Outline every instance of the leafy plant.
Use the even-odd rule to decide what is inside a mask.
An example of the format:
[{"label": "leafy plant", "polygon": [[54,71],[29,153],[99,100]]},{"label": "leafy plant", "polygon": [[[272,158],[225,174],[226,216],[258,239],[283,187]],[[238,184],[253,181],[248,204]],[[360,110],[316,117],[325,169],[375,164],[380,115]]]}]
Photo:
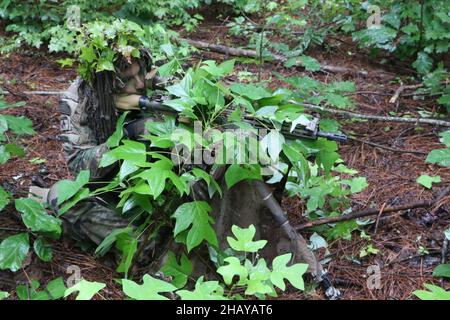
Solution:
[{"label": "leafy plant", "polygon": [[445,290],[445,289],[439,287],[431,284],[424,284],[424,287],[430,291],[424,290],[417,290],[412,293],[417,296],[419,299],[424,300],[450,300],[450,292]]},{"label": "leafy plant", "polygon": [[446,167],[450,166],[450,131],[447,131],[440,134],[441,138],[440,141],[447,147],[445,148],[432,150],[428,155],[426,159],[426,162],[440,165]]},{"label": "leafy plant", "polygon": [[440,176],[434,176],[424,175],[419,176],[416,181],[423,186],[429,189],[431,189],[433,183],[440,183],[441,181],[441,180]]}]

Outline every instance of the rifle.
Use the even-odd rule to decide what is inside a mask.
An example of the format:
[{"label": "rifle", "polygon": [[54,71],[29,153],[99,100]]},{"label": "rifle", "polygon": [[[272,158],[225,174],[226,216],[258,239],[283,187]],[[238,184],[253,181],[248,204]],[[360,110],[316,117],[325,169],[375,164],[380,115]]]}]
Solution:
[{"label": "rifle", "polygon": [[[330,140],[341,142],[347,142],[347,135],[340,133],[325,132],[320,130],[320,118],[315,117],[306,124],[299,124],[291,131],[287,123],[283,124],[280,131],[286,138],[291,139],[305,138],[306,139],[316,140],[320,137]],[[159,112],[172,114],[178,117],[178,112],[160,102],[154,101],[150,101],[148,98],[144,97],[139,101],[144,111],[159,111]],[[256,117],[253,115],[244,112],[242,116],[243,122],[247,123],[253,126],[257,129],[262,129],[266,128],[273,129],[274,127],[270,121]],[[227,109],[222,112],[218,120],[224,123],[234,110],[235,109]],[[180,121],[184,123],[188,121]]]},{"label": "rifle", "polygon": [[[309,265],[308,271],[311,273],[317,283],[322,286],[327,297],[332,300],[339,299],[341,294],[339,290],[335,288],[329,274],[322,266],[320,262],[315,255],[309,248],[306,241],[292,226],[287,218],[287,216],[274,196],[272,192],[264,181],[257,180],[253,180],[252,185],[261,198],[264,205],[271,213],[275,221],[284,232],[291,242],[291,247],[295,253]],[[291,139],[305,138],[315,140],[320,137],[336,141],[343,142],[347,141],[347,136],[343,134],[337,133],[324,132],[320,130],[320,118],[314,117],[308,123],[296,126],[291,132],[288,124],[283,125],[280,131],[286,138]],[[273,128],[273,124],[266,120],[258,118],[248,113],[243,113],[242,118],[243,122],[250,124],[257,129],[266,128]],[[143,110],[148,111],[152,110],[171,114],[178,116],[178,112],[171,108],[155,101],[150,101],[148,98],[144,101],[145,105]],[[228,118],[234,110],[224,110],[219,118],[220,122],[226,123]],[[224,166],[214,174],[221,177],[224,172]],[[179,122],[185,122],[189,123],[189,119],[182,121],[179,116]]]}]

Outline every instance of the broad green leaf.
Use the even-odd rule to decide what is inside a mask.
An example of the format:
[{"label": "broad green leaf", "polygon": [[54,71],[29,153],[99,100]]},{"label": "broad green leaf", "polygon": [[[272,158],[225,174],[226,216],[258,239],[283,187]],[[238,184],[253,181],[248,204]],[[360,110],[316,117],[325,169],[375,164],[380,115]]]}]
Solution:
[{"label": "broad green leaf", "polygon": [[203,276],[197,280],[194,291],[182,290],[177,291],[176,294],[180,296],[182,300],[227,300],[227,298],[223,296],[223,288],[220,286],[218,281],[203,281]]},{"label": "broad green leaf", "polygon": [[3,240],[0,244],[0,270],[10,269],[13,273],[20,269],[24,260],[28,253],[29,249],[29,238],[27,233],[21,233],[16,235],[11,236]]},{"label": "broad green leaf", "polygon": [[108,252],[112,245],[116,242],[117,238],[120,234],[129,234],[133,230],[132,227],[126,227],[124,228],[119,228],[112,231],[109,235],[105,237],[101,243],[98,246],[95,251],[95,255],[102,256]]},{"label": "broad green leaf", "polygon": [[426,52],[419,52],[416,60],[412,65],[418,72],[419,74],[424,75],[430,72],[433,65],[433,61]]},{"label": "broad green leaf", "polygon": [[440,287],[430,284],[424,284],[425,288],[426,288],[430,291],[422,290],[417,290],[412,293],[417,296],[419,299],[424,300],[450,300],[450,291],[446,291],[446,290]]},{"label": "broad green leaf", "polygon": [[302,55],[303,56],[299,57],[300,63],[304,66],[306,70],[311,71],[318,71],[322,68],[321,67],[318,61],[310,56]]},{"label": "broad green leaf", "polygon": [[161,268],[161,272],[165,275],[173,277],[172,284],[177,288],[181,288],[185,286],[191,273],[193,272],[193,268],[192,264],[186,255],[183,253],[180,260],[180,264],[178,264],[177,260],[173,252],[169,252],[168,259],[165,265]]},{"label": "broad green leaf", "polygon": [[82,200],[86,198],[90,195],[90,192],[88,188],[82,188],[80,191],[75,194],[75,196],[70,199],[62,208],[58,210],[58,214],[59,216],[65,213],[66,212],[76,204]]},{"label": "broad green leaf", "polygon": [[149,188],[149,194],[153,196],[155,199],[164,191],[166,184],[165,182],[169,175],[169,170],[165,169],[165,170],[157,167],[153,167],[146,170],[133,177],[133,178],[137,177],[142,178],[146,180]]},{"label": "broad green leaf", "polygon": [[436,267],[433,272],[433,276],[438,277],[445,277],[449,278],[450,276],[450,264],[446,263],[448,264],[441,264]]},{"label": "broad green leaf", "polygon": [[297,126],[297,125],[306,126],[310,123],[310,120],[303,114],[302,114],[296,118],[292,122],[290,132],[293,132]]},{"label": "broad green leaf", "polygon": [[4,137],[3,135],[8,129],[8,124],[6,120],[3,115],[0,115],[0,141],[3,141]]},{"label": "broad green leaf", "polygon": [[90,170],[83,170],[79,172],[79,173],[75,181],[69,180],[62,180],[58,182],[56,186],[57,190],[58,197],[57,202],[58,206],[75,195],[79,190],[89,182],[90,174]]},{"label": "broad green leaf", "polygon": [[122,140],[123,144],[119,146],[104,154],[100,162],[100,167],[106,167],[110,165],[119,160],[128,160],[131,162],[137,164],[146,162],[146,149],[145,144],[136,141],[128,140]]},{"label": "broad green leaf", "polygon": [[46,289],[50,295],[50,298],[54,300],[64,297],[65,293],[67,289],[64,283],[64,281],[62,277],[58,277],[47,284]]},{"label": "broad green leaf", "polygon": [[367,189],[368,185],[367,181],[365,177],[359,177],[351,179],[343,180],[342,179],[341,183],[346,185],[350,186],[350,189],[351,193],[357,193],[363,191],[366,187]]},{"label": "broad green leaf", "polygon": [[428,155],[426,159],[426,162],[437,164],[441,166],[447,167],[450,166],[450,148],[445,148],[447,149],[436,149],[431,151]]},{"label": "broad green leaf", "polygon": [[308,268],[308,264],[295,264],[291,266],[287,266],[293,255],[289,253],[276,257],[273,261],[272,266],[273,270],[270,277],[272,283],[279,288],[284,291],[285,287],[284,279],[287,279],[296,289],[304,290],[304,284],[302,276]]},{"label": "broad green leaf", "polygon": [[37,280],[32,279],[30,284],[29,282],[28,285],[23,284],[18,286],[16,289],[17,297],[18,295],[19,300],[50,300],[50,297],[48,293],[44,291],[38,291],[40,284]]},{"label": "broad green leaf", "polygon": [[246,283],[247,287],[245,293],[247,295],[253,295],[258,294],[262,295],[269,294],[273,294],[274,290],[269,281],[271,273],[267,266],[265,259],[259,259],[255,266],[251,265],[250,261],[246,260],[245,264],[247,269],[249,273],[249,278]]},{"label": "broad green leaf", "polygon": [[124,293],[129,297],[136,300],[170,300],[159,293],[172,292],[178,289],[173,285],[167,282],[154,278],[147,274],[143,278],[143,284],[139,285],[133,281],[126,279],[122,279],[122,285]]},{"label": "broad green leaf", "polygon": [[218,246],[217,238],[214,230],[211,226],[211,223],[214,223],[214,219],[208,214],[212,209],[206,201],[195,201],[193,202],[185,203],[178,207],[172,217],[176,219],[176,222],[174,230],[174,236],[176,236],[183,231],[188,229],[192,224],[192,226],[187,235],[186,243],[189,253],[194,247],[198,246],[204,239],[213,246]]},{"label": "broad green leaf", "polygon": [[228,264],[220,267],[217,269],[217,273],[221,274],[226,284],[229,285],[231,284],[234,277],[235,276],[239,276],[239,281],[236,283],[239,285],[244,285],[247,279],[248,273],[247,269],[243,266],[241,264],[238,258],[234,257],[229,257],[224,259],[224,261]]},{"label": "broad green leaf", "polygon": [[44,237],[40,236],[34,242],[33,247],[35,252],[40,259],[46,262],[48,262],[52,260],[52,249],[50,244],[46,241]]},{"label": "broad green leaf", "polygon": [[7,151],[5,146],[4,145],[0,145],[0,165],[4,164],[5,163],[11,158],[11,154]]},{"label": "broad green leaf", "polygon": [[241,96],[244,96],[252,100],[261,100],[259,99],[270,97],[272,94],[265,89],[265,88],[251,84],[233,83],[230,88],[232,92]]},{"label": "broad green leaf", "polygon": [[433,183],[440,183],[441,181],[441,177],[439,176],[433,176],[425,175],[421,175],[421,176],[417,178],[416,182],[429,189],[431,189]]},{"label": "broad green leaf", "polygon": [[83,279],[77,283],[73,286],[67,289],[64,294],[64,297],[68,297],[71,293],[78,292],[78,294],[76,298],[76,300],[90,300],[101,290],[107,286],[103,283],[95,282],[91,282]]},{"label": "broad green leaf", "polygon": [[20,198],[15,201],[15,206],[18,211],[22,213],[22,219],[25,225],[33,231],[38,232],[42,232],[50,234],[53,236],[59,236],[61,233],[61,220],[52,216],[47,213],[42,204],[30,198]]},{"label": "broad green leaf", "polygon": [[119,265],[115,271],[125,273],[126,277],[128,275],[128,271],[132,263],[135,254],[137,250],[138,242],[136,238],[129,234],[125,233],[122,233],[118,235],[117,234],[116,247],[122,254],[122,258]]},{"label": "broad green leaf", "polygon": [[0,300],[1,300],[5,299],[9,297],[9,293],[8,292],[0,291]]},{"label": "broad green leaf", "polygon": [[116,126],[115,132],[109,137],[106,143],[109,148],[117,147],[119,145],[120,141],[123,137],[123,127],[125,120],[125,119],[129,112],[124,112],[119,118],[117,121]]},{"label": "broad green leaf", "polygon": [[440,139],[442,143],[446,145],[446,146],[450,148],[450,130],[447,131],[442,133],[439,135],[443,138]]},{"label": "broad green leaf", "polygon": [[229,189],[233,186],[239,182],[243,180],[260,180],[262,179],[259,165],[247,165],[241,166],[237,164],[232,164],[227,170],[225,174],[225,179],[227,186]]},{"label": "broad green leaf", "polygon": [[260,143],[261,147],[265,153],[266,149],[272,161],[275,163],[279,160],[279,155],[285,142],[284,136],[277,131],[278,130],[271,130],[261,141]]},{"label": "broad green leaf", "polygon": [[[26,153],[24,149],[16,144],[6,144],[5,147],[6,151],[10,153],[12,156],[23,157],[24,157]],[[44,161],[45,163],[45,160]]]},{"label": "broad green leaf", "polygon": [[10,201],[10,196],[0,185],[0,212],[7,206]]},{"label": "broad green leaf", "polygon": [[13,132],[18,135],[33,135],[36,133],[32,127],[32,121],[29,119],[25,117],[21,116],[20,117],[8,115],[3,115],[4,119],[7,121],[9,130]]},{"label": "broad green leaf", "polygon": [[237,251],[248,252],[256,252],[261,249],[267,244],[267,240],[252,241],[256,233],[256,229],[253,224],[246,228],[241,228],[235,225],[232,226],[232,232],[237,239],[231,237],[227,237],[227,241],[232,249]]}]

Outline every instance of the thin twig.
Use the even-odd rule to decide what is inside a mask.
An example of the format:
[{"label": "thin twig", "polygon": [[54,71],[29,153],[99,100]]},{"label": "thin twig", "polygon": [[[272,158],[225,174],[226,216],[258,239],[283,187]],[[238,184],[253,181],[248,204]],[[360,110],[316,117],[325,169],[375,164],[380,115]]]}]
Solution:
[{"label": "thin twig", "polygon": [[413,123],[418,124],[416,123],[435,125],[441,126],[450,127],[450,122],[442,120],[435,119],[413,118],[392,117],[361,114],[346,110],[339,110],[316,105],[311,104],[307,103],[300,103],[294,100],[290,100],[287,102],[301,106],[307,109],[318,111],[327,112],[340,115],[349,118],[355,118],[388,122]]},{"label": "thin twig", "polygon": [[351,140],[357,141],[361,143],[365,144],[382,149],[394,152],[403,153],[408,153],[422,155],[427,155],[427,153],[419,151],[411,150],[407,150],[394,148],[387,146],[382,145],[372,142],[360,139],[354,137],[348,136],[348,139]]},{"label": "thin twig", "polygon": [[[192,46],[202,50],[209,50],[214,52],[233,56],[244,57],[250,58],[257,59],[259,56],[256,50],[244,49],[229,47],[224,45],[220,45],[208,43],[203,41],[188,39],[180,39],[181,41],[185,41]],[[325,72],[338,73],[355,73],[362,76],[366,76],[369,74],[365,71],[361,70],[355,70],[339,66],[325,65],[321,64],[321,71]],[[277,54],[269,53],[267,56],[276,62],[285,62],[289,59],[284,56]],[[302,67],[301,60],[295,63],[295,67]]]},{"label": "thin twig", "polygon": [[[325,224],[351,220],[375,215],[380,213],[380,209],[370,209],[361,211],[354,212],[344,215],[333,217],[324,218],[312,221],[306,223],[296,227],[296,230],[299,231],[309,228]],[[424,208],[431,207],[439,203],[441,199],[445,197],[450,191],[450,184],[441,192],[435,200],[430,201],[426,201],[416,202],[411,204],[394,206],[386,208],[383,211],[385,214],[398,211],[414,209],[419,208]]]}]

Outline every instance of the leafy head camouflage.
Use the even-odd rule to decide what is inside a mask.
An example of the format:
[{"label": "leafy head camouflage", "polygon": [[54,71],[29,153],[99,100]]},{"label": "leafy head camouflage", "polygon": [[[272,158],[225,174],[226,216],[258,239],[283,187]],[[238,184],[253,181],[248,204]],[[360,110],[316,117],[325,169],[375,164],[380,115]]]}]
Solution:
[{"label": "leafy head camouflage", "polygon": [[149,51],[143,48],[141,40],[145,33],[140,26],[130,21],[118,19],[111,23],[97,22],[85,24],[77,38],[78,58],[78,72],[83,80],[80,86],[80,95],[86,104],[87,120],[99,143],[105,142],[115,129],[117,115],[113,95],[119,92],[127,84],[120,78],[119,73],[127,68],[133,61],[137,61],[144,76],[146,71],[151,67],[151,59]]}]

